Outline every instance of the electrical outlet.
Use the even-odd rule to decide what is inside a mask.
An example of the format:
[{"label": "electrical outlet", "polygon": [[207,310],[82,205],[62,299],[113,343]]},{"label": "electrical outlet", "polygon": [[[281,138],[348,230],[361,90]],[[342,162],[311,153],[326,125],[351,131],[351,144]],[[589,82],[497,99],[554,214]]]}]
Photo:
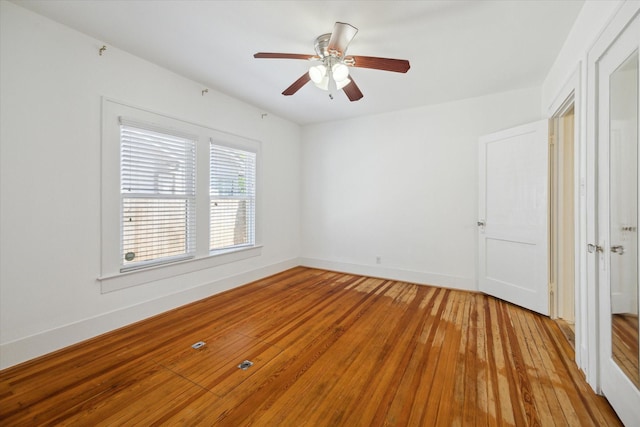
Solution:
[{"label": "electrical outlet", "polygon": [[381,264],[381,256],[376,256],[376,264]]}]

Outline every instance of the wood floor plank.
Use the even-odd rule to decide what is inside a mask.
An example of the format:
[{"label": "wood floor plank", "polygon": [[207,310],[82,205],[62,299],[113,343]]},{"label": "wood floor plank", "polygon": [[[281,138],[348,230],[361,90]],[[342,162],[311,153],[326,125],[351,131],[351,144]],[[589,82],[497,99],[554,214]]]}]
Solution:
[{"label": "wood floor plank", "polygon": [[[455,379],[454,394],[454,401],[457,408],[462,408],[462,411],[452,409],[451,411],[453,418],[450,425],[456,427],[465,425],[470,426],[474,424],[472,407],[475,408],[475,395],[466,391],[476,390],[471,387],[467,387],[473,380],[470,373],[475,371],[473,361],[476,356],[475,338],[477,326],[477,319],[472,319],[470,312],[473,302],[472,298],[465,298],[463,308],[461,311],[460,327],[462,332],[458,347],[456,358],[456,368],[454,374]],[[469,344],[469,340],[474,341]]]},{"label": "wood floor plank", "polygon": [[[605,399],[594,394],[573,362],[573,350],[552,320],[485,295],[299,267],[188,305],[0,372],[0,424],[4,426],[43,425],[205,425],[409,426],[622,425]],[[255,364],[246,371],[236,367],[245,357]],[[207,344],[198,350],[190,346],[198,340]]]},{"label": "wood floor plank", "polygon": [[464,391],[463,416],[461,425],[466,426],[481,425],[488,426],[489,422],[487,415],[486,394],[487,386],[485,378],[479,367],[481,358],[486,360],[486,353],[484,350],[484,322],[478,309],[476,296],[474,295],[469,299],[469,307],[466,312],[468,320],[468,325],[466,331],[467,339],[465,348],[460,347],[461,351],[464,351],[465,357],[464,362],[465,368],[464,383],[463,381]]},{"label": "wood floor plank", "polygon": [[509,338],[507,334],[503,332],[502,324],[504,320],[500,317],[500,302],[492,299],[485,299],[483,303],[485,310],[485,330],[487,334],[487,358],[485,362],[488,368],[488,381],[491,385],[491,402],[489,414],[495,413],[495,422],[500,424],[500,420],[506,420],[506,425],[524,425],[524,420],[520,403],[521,398],[513,378],[513,371],[514,367],[510,357]]},{"label": "wood floor plank", "polygon": [[[572,408],[567,404],[568,400],[565,394],[556,392],[562,385],[562,381],[555,371],[554,366],[546,353],[540,350],[544,343],[535,327],[532,328],[528,317],[531,313],[523,311],[510,312],[515,326],[519,344],[522,348],[525,355],[528,374],[537,380],[531,382],[536,408],[542,425],[551,425],[555,423],[565,423],[569,425],[581,425]],[[529,339],[522,339],[529,336]],[[565,415],[560,417],[557,415]]]},{"label": "wood floor plank", "polygon": [[[322,380],[308,382],[302,379],[294,384],[282,395],[281,402],[275,402],[269,412],[273,413],[260,419],[267,425],[280,425],[282,418],[286,416],[305,418],[310,425],[327,420],[338,424],[343,423],[350,414],[361,413],[361,404],[368,399],[367,390],[371,388],[370,373],[377,371],[376,366],[380,366],[379,355],[376,351],[366,352],[358,350],[364,346],[371,346],[371,348],[380,348],[396,327],[398,318],[397,311],[385,310],[383,305],[374,305],[358,313],[359,321],[365,327],[347,328],[332,348],[331,353],[324,353],[304,375],[313,378],[322,378]],[[301,394],[320,396],[329,394],[342,403],[339,408],[324,406],[321,399],[311,402],[309,406],[303,407],[295,404]],[[383,294],[377,298],[385,298]]]},{"label": "wood floor plank", "polygon": [[[437,375],[438,379],[442,378],[442,395],[435,420],[438,425],[451,425],[453,422],[453,416],[458,407],[458,403],[455,399],[454,387],[457,374],[456,366],[458,361],[457,355],[462,335],[462,327],[464,311],[459,309],[460,305],[464,306],[464,302],[465,296],[458,292],[452,295],[452,310],[446,318],[445,343],[441,357],[440,368],[442,372],[449,372],[453,375]],[[430,419],[429,414],[425,413],[420,418],[414,417],[410,418],[409,423],[415,423],[420,425],[424,425],[426,420]]]},{"label": "wood floor plank", "polygon": [[508,307],[504,304],[498,304],[498,311],[500,318],[499,324],[509,350],[505,355],[508,355],[512,368],[508,370],[512,383],[512,407],[516,408],[520,418],[515,424],[523,424],[533,426],[540,426],[540,421],[534,406],[533,398],[531,388],[530,381],[527,375],[522,354],[522,349],[518,346],[517,336],[514,330],[512,320],[507,313]]},{"label": "wood floor plank", "polygon": [[[486,426],[491,425],[497,416],[498,408],[495,406],[498,398],[498,382],[491,379],[498,377],[491,369],[496,369],[496,363],[499,363],[499,357],[494,357],[494,347],[486,344],[494,343],[491,339],[490,323],[487,317],[489,307],[484,305],[484,301],[482,301],[474,307],[474,311],[477,317],[477,329],[474,331],[476,344],[475,351],[476,356],[472,362],[474,369],[468,387],[471,388],[475,398],[476,406],[469,406],[469,410],[474,411],[473,417],[476,426]],[[495,356],[500,356],[500,352]],[[490,361],[496,361],[491,364]]]},{"label": "wood floor plank", "polygon": [[[135,384],[107,397],[98,395],[75,408],[73,412],[59,413],[52,420],[54,424],[95,426],[102,425],[106,426],[121,425],[149,425],[160,420],[175,408],[185,406],[190,406],[199,399],[207,398],[211,401],[217,398],[200,387],[164,369],[160,369],[144,379],[137,380]],[[167,402],[161,408],[156,405],[157,401]],[[132,407],[137,409],[131,412]]]},{"label": "wood floor plank", "polygon": [[[428,330],[424,330],[429,318],[426,314],[422,322],[417,322],[413,328],[408,326],[416,322],[409,304],[398,318],[393,328],[388,329],[388,335],[384,340],[384,344],[378,346],[377,368],[370,371],[365,378],[368,386],[363,395],[363,401],[357,412],[352,412],[344,425],[381,425],[385,422],[392,423],[397,422],[393,418],[390,408],[397,393],[402,379],[408,369],[407,362],[408,353],[402,343],[417,338],[418,342],[423,343],[428,339]],[[429,313],[433,307],[438,305],[442,298],[442,292],[434,288],[419,288],[413,304],[424,308],[425,313]],[[415,334],[422,330],[420,336]]]},{"label": "wood floor plank", "polygon": [[[576,398],[580,401],[580,405],[574,408],[577,412],[587,414],[593,424],[598,426],[605,425],[612,422],[609,418],[611,408],[605,398],[601,396],[593,395],[590,388],[584,380],[584,375],[579,370],[574,369],[575,365],[573,361],[573,349],[566,340],[562,338],[562,333],[557,325],[553,322],[548,322],[546,318],[536,317],[534,320],[540,330],[544,330],[546,337],[545,344],[552,346],[554,351],[549,351],[550,356],[556,358],[558,366],[555,367],[559,372],[563,372],[568,380],[565,384],[566,389],[575,394]],[[565,366],[564,371],[559,367]]]},{"label": "wood floor plank", "polygon": [[[432,383],[436,370],[436,363],[428,363],[430,357],[432,361],[438,357],[441,346],[441,334],[439,334],[439,321],[446,307],[446,301],[449,291],[441,289],[427,307],[427,311],[419,319],[420,323],[408,326],[405,342],[409,343],[402,346],[401,356],[397,365],[392,367],[394,371],[394,376],[391,380],[388,394],[376,411],[373,420],[383,420],[390,425],[406,425],[407,414],[409,402],[413,400],[413,394],[407,394],[415,391],[411,386],[416,376],[428,383]],[[416,346],[423,341],[418,341],[416,337],[424,337],[423,346]],[[426,398],[423,405],[427,406],[434,403]],[[420,366],[425,366],[423,370],[417,371]],[[439,396],[434,397],[439,400]]]}]

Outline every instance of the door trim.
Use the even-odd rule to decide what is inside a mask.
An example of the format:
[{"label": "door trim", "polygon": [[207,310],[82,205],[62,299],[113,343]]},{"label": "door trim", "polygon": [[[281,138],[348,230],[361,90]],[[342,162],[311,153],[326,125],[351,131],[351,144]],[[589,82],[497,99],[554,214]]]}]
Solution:
[{"label": "door trim", "polygon": [[582,88],[582,72],[583,62],[579,61],[574,71],[564,84],[547,110],[547,116],[550,120],[561,117],[572,104],[574,109],[574,199],[574,267],[575,348],[575,361],[577,365],[583,372],[587,372],[589,364],[588,347],[587,308],[585,304],[587,289],[586,251],[580,248],[586,248],[587,242],[587,217],[585,184],[586,180],[586,140],[585,135],[582,131],[586,113],[583,103]]},{"label": "door trim", "polygon": [[[573,277],[574,289],[577,276],[577,263],[575,259],[578,222],[576,188],[577,177],[576,168],[576,152],[574,95],[572,92],[559,109],[549,120],[550,145],[549,150],[549,278],[550,286],[550,318],[555,319],[561,317],[561,294],[564,295],[561,277],[565,271],[570,270]],[[564,191],[568,183],[571,185],[571,207],[574,235],[571,244],[574,262],[568,267],[562,263],[562,255],[566,250],[565,230],[561,224],[565,216],[564,210],[568,204],[563,201],[566,197]],[[568,138],[564,135],[564,125],[563,120],[573,109],[572,137]],[[568,176],[564,169],[567,164],[567,147],[571,148],[571,164],[572,176]],[[574,307],[576,299],[574,291],[573,300]]]}]

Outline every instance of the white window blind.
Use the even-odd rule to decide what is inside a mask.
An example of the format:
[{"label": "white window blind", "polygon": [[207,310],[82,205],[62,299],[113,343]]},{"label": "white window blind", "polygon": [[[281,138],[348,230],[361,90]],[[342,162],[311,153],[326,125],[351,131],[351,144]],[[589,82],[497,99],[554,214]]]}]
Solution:
[{"label": "white window blind", "polygon": [[121,119],[120,133],[121,151],[121,271],[193,257],[195,253],[195,138],[132,122]]},{"label": "white window blind", "polygon": [[221,251],[244,246],[251,246],[255,244],[255,191],[256,169],[256,153],[218,145],[212,143],[210,149],[210,251]]}]

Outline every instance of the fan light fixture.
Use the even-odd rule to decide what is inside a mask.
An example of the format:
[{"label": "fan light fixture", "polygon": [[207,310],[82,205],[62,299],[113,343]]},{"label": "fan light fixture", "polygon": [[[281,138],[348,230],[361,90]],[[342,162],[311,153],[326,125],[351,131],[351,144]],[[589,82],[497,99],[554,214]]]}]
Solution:
[{"label": "fan light fixture", "polygon": [[[350,83],[348,66],[341,62],[337,62],[329,68],[324,64],[317,65],[310,67],[308,74],[310,79],[315,85],[317,87],[323,90],[328,91],[330,87],[330,80],[332,79],[335,83],[336,89],[340,90]],[[330,62],[329,57],[324,62]],[[331,72],[327,72],[330,68]]]},{"label": "fan light fixture", "polygon": [[317,37],[314,44],[316,54],[275,53],[271,52],[259,52],[254,54],[254,58],[311,60],[309,61],[319,61],[281,93],[286,96],[293,95],[311,80],[319,88],[329,92],[329,98],[333,99],[333,94],[338,90],[342,90],[351,102],[361,100],[363,95],[356,83],[350,75],[349,67],[367,68],[402,73],[406,73],[410,67],[409,61],[399,59],[363,56],[346,56],[347,48],[359,29],[347,23],[336,22],[332,33],[323,34]]}]

